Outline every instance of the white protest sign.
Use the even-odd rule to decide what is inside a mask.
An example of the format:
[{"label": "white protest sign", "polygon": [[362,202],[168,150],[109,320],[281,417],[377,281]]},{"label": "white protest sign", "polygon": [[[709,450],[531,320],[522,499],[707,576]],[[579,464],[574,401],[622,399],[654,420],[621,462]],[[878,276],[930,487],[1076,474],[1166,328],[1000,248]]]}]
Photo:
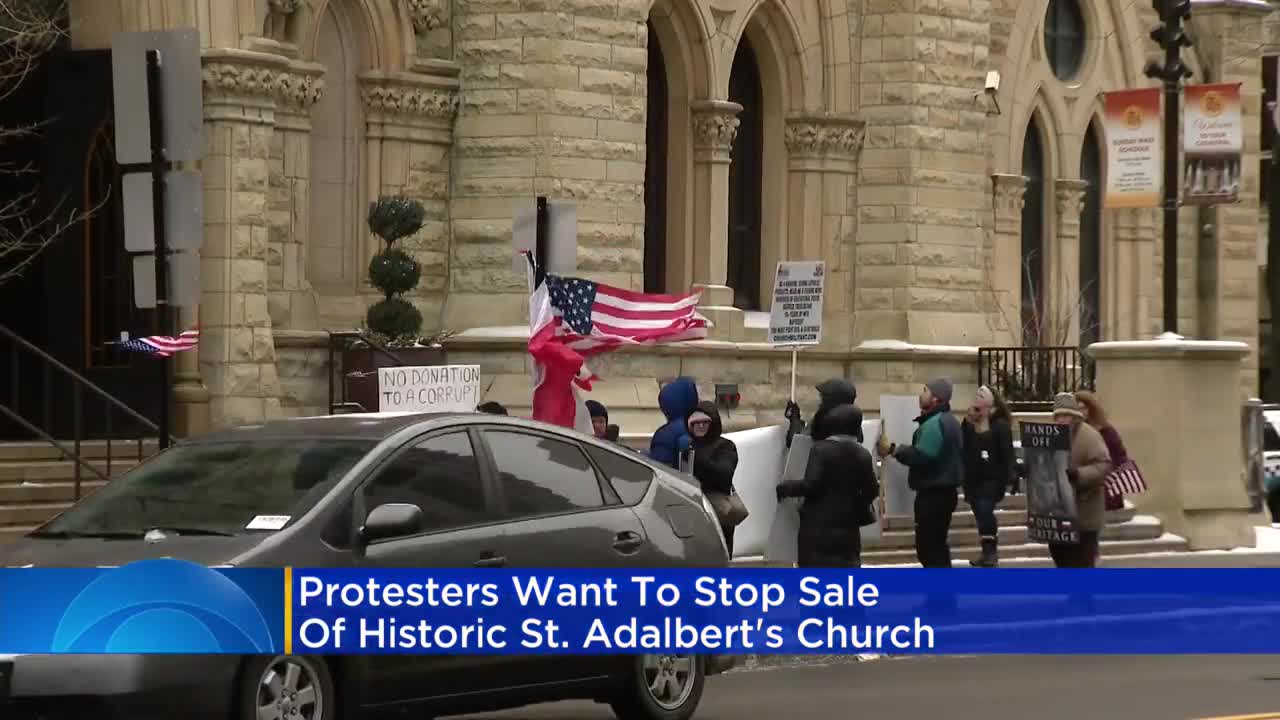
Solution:
[{"label": "white protest sign", "polygon": [[379,368],[379,412],[474,412],[480,398],[480,367],[475,365],[449,365],[445,366],[397,367]]},{"label": "white protest sign", "polygon": [[778,264],[776,273],[768,339],[769,344],[785,346],[816,345],[821,341],[825,263],[821,261],[785,261]]}]

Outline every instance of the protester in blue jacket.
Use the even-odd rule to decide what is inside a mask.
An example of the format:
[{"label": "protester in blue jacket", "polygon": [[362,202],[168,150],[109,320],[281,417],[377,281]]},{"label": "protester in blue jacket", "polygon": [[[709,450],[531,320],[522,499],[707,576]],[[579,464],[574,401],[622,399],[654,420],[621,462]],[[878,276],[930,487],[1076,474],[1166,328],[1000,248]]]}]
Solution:
[{"label": "protester in blue jacket", "polygon": [[686,425],[689,414],[695,410],[699,401],[696,385],[693,379],[681,376],[661,389],[658,398],[659,406],[667,420],[666,424],[656,430],[652,436],[649,452],[651,458],[678,469],[680,453],[691,448],[691,439]]}]

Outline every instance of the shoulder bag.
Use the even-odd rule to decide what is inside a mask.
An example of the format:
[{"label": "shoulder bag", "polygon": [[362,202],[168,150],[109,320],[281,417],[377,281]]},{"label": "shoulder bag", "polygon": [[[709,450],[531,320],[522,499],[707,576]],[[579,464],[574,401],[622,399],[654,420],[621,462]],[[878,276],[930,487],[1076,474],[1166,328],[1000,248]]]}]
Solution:
[{"label": "shoulder bag", "polygon": [[729,494],[713,491],[706,491],[704,494],[721,524],[727,527],[735,527],[743,522],[749,516],[749,511],[740,496],[733,490]]}]

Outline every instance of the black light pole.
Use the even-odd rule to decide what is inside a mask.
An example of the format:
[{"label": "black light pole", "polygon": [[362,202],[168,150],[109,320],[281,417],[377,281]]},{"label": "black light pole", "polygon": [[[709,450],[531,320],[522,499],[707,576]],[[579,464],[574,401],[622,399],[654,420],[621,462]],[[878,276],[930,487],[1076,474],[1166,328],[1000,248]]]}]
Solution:
[{"label": "black light pole", "polygon": [[[150,50],[146,52],[147,88],[149,110],[151,157],[150,170],[152,178],[155,252],[157,334],[164,336],[172,335],[170,301],[168,294],[168,254],[165,211],[165,185],[168,166],[164,144],[164,125],[163,102],[161,95],[161,57],[158,51]],[[161,402],[158,411],[159,449],[168,449],[170,442],[170,406],[173,368],[171,358],[159,357]]]},{"label": "black light pole", "polygon": [[1181,59],[1181,50],[1192,45],[1182,26],[1183,21],[1191,17],[1191,0],[1153,0],[1153,6],[1161,18],[1162,24],[1151,31],[1150,37],[1165,50],[1164,64],[1154,61],[1147,63],[1145,70],[1147,77],[1163,80],[1164,110],[1164,129],[1163,236],[1163,308],[1164,328],[1166,332],[1177,333],[1177,279],[1178,273],[1177,260],[1179,193],[1179,129],[1181,82],[1193,74]]}]

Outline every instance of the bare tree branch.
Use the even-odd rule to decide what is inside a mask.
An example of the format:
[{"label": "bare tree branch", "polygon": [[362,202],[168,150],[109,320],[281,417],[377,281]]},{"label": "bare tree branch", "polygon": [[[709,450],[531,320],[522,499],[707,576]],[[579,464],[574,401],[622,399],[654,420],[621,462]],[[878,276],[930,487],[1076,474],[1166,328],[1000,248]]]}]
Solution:
[{"label": "bare tree branch", "polygon": [[[0,0],[0,103],[12,96],[38,67],[44,56],[58,47],[67,37],[67,0]],[[69,228],[83,221],[110,200],[110,192],[95,208],[66,211],[65,198],[49,211],[42,210],[39,186],[29,190],[14,192],[0,198],[0,285],[13,280],[29,268],[43,250]],[[18,125],[0,126],[0,148],[9,148],[40,138],[47,120]],[[38,176],[38,169],[28,162],[0,159],[0,176],[11,177]]]}]

